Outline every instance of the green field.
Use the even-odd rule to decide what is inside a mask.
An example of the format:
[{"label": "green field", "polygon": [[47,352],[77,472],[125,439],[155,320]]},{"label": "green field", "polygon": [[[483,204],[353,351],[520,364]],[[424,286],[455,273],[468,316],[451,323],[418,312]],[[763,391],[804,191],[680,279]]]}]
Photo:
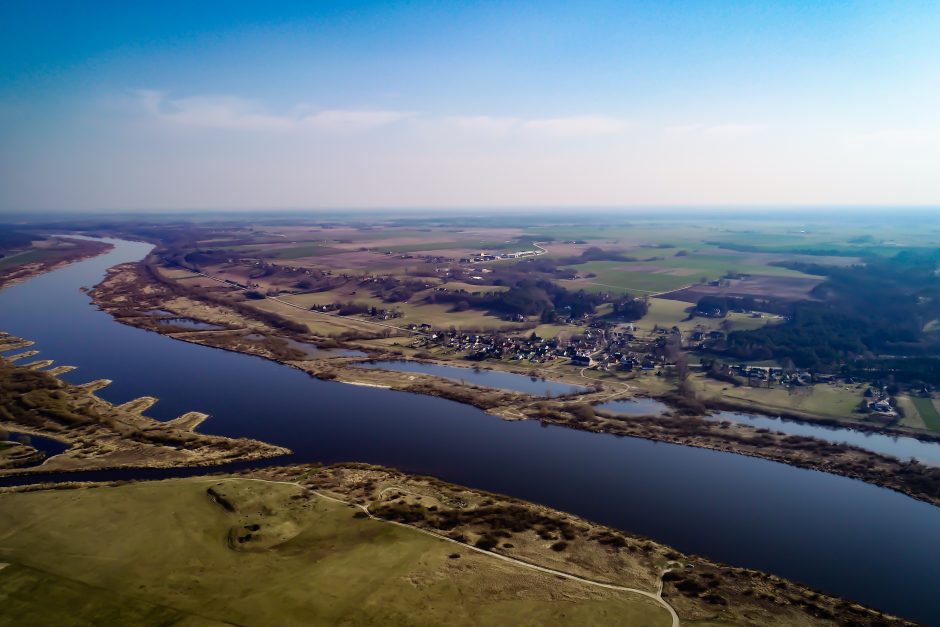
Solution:
[{"label": "green field", "polygon": [[940,414],[931,398],[917,397],[912,396],[911,401],[927,428],[933,430],[940,430]]},{"label": "green field", "polygon": [[12,254],[8,256],[0,258],[0,271],[8,268],[35,262],[41,261],[49,257],[54,252],[48,249],[33,249],[26,251]]},{"label": "green field", "polygon": [[610,292],[639,295],[666,292],[676,290],[694,283],[698,282],[699,276],[692,277],[646,271],[634,271],[624,270],[630,265],[619,262],[594,262],[573,267],[581,274],[590,272],[597,276],[571,280],[560,280],[559,283],[570,289],[583,289],[589,292]]},{"label": "green field", "polygon": [[[720,254],[696,252],[681,256],[675,256],[677,249],[653,249],[650,260],[629,262],[621,261],[597,261],[569,266],[583,278],[561,282],[570,288],[598,292],[610,291],[633,294],[652,294],[676,290],[699,282],[716,280],[731,272],[762,276],[813,278],[806,274],[786,268],[763,263],[760,255],[734,254]],[[596,275],[590,278],[587,274]]]},{"label": "green field", "polygon": [[[0,570],[0,625],[83,625],[118,624],[367,625],[669,625],[665,609],[638,595],[610,591],[522,568],[403,527],[354,516],[355,509],[322,498],[293,485],[204,478],[130,484],[124,486],[0,494],[0,564],[10,564]],[[229,511],[206,494],[211,486],[235,511]]]},{"label": "green field", "polygon": [[269,256],[278,259],[295,259],[307,257],[319,256],[340,253],[344,250],[319,243],[313,243],[300,246],[282,249],[278,249],[271,251]]},{"label": "green field", "polygon": [[689,273],[712,278],[718,278],[730,271],[757,275],[805,278],[811,276],[800,272],[782,267],[758,263],[754,263],[748,256],[734,255],[708,254],[693,253],[687,256],[679,257],[674,256],[651,263],[661,268],[674,268],[687,269]]},{"label": "green field", "polygon": [[[337,302],[341,303],[354,302],[383,309],[396,309],[402,312],[402,317],[389,320],[384,322],[398,326],[403,326],[410,323],[419,324],[429,324],[436,328],[447,328],[451,326],[461,329],[487,329],[508,327],[514,324],[498,317],[488,315],[483,311],[471,309],[454,313],[450,304],[428,304],[420,302],[420,297],[413,298],[414,302],[387,303],[363,290],[359,290],[354,296],[342,290],[333,290],[324,292],[281,296],[281,300],[306,307]],[[306,323],[317,314],[307,314],[294,309],[293,314]],[[361,318],[354,316],[344,318],[353,321]],[[477,290],[486,291],[487,287],[476,287]]]},{"label": "green field", "polygon": [[667,328],[677,327],[684,332],[689,332],[697,329],[705,331],[716,330],[734,331],[739,330],[750,330],[781,322],[780,318],[768,316],[753,318],[748,314],[733,312],[729,312],[725,318],[708,318],[696,317],[689,319],[688,311],[693,308],[688,302],[657,298],[649,298],[649,310],[646,316],[636,324],[639,329],[650,331],[656,326]]},{"label": "green field", "polygon": [[447,241],[429,241],[425,243],[387,246],[376,246],[371,248],[377,252],[407,253],[437,250],[466,249],[477,251],[497,252],[504,251],[517,251],[531,245],[525,243],[521,244],[504,240],[499,241],[487,240],[451,240]]},{"label": "green field", "polygon": [[851,386],[819,385],[795,390],[778,387],[770,389],[764,388],[754,388],[746,386],[733,387],[723,382],[697,377],[696,383],[703,395],[756,403],[766,409],[793,410],[828,417],[858,420],[863,417],[855,412],[863,397],[863,390],[861,386]]}]

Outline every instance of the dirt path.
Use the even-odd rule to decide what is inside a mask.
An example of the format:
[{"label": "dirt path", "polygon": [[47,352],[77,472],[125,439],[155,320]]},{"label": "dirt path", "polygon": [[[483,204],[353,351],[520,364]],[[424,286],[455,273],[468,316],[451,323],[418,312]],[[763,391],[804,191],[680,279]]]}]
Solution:
[{"label": "dirt path", "polygon": [[[615,391],[608,395],[602,397],[598,400],[602,402],[608,401],[619,395],[631,392],[632,386],[622,381],[618,381],[613,384],[622,386],[622,389]],[[585,375],[585,371],[591,367],[584,367],[579,372],[580,377],[593,382],[598,382],[598,380]],[[605,384],[610,384],[610,382],[606,380]]]},{"label": "dirt path", "polygon": [[[500,554],[467,544],[429,530],[376,516],[369,511],[368,506],[349,502],[314,490],[310,491],[326,500],[358,508],[373,520],[406,528],[459,546],[521,567],[585,584],[606,589],[637,594],[653,600],[668,611],[672,619],[672,627],[680,627],[680,620],[675,610],[662,596],[664,584],[663,576],[673,569],[666,569],[660,573],[658,589],[655,593],[639,589],[596,581]],[[253,481],[296,486],[305,489],[310,489],[300,483],[283,481],[239,477],[222,479],[224,481]],[[410,493],[406,488],[386,487],[380,494],[393,490]],[[207,479],[208,482],[216,482],[220,479]]]}]

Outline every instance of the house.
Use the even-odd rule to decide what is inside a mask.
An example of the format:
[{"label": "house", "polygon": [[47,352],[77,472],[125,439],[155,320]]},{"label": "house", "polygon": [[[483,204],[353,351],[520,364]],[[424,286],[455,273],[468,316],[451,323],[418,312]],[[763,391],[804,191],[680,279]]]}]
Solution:
[{"label": "house", "polygon": [[595,363],[593,359],[590,355],[580,354],[576,354],[571,357],[571,363],[572,365],[588,367],[593,366]]},{"label": "house", "polygon": [[890,415],[894,415],[895,411],[888,399],[883,398],[869,404],[868,406],[871,411],[877,413]]}]

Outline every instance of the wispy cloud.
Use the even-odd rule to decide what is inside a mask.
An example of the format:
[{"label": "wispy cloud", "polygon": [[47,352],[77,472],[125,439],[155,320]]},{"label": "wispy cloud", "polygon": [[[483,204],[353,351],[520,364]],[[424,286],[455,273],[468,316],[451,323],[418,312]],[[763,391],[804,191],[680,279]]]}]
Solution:
[{"label": "wispy cloud", "polygon": [[939,134],[936,129],[922,128],[912,128],[906,129],[890,128],[871,131],[854,135],[852,139],[857,142],[869,144],[895,145],[906,146],[925,144],[937,139]]},{"label": "wispy cloud", "polygon": [[707,136],[716,137],[726,137],[746,135],[756,133],[765,130],[765,126],[754,124],[750,124],[733,123],[729,124],[722,124],[710,126],[703,129],[702,133]]},{"label": "wispy cloud", "polygon": [[161,121],[181,126],[260,132],[278,132],[308,130],[327,132],[366,131],[387,126],[411,119],[422,119],[429,122],[454,126],[469,131],[492,136],[503,136],[511,133],[560,138],[588,138],[621,133],[632,126],[632,122],[624,118],[600,115],[581,115],[539,118],[479,115],[443,116],[421,115],[408,111],[339,109],[312,110],[308,107],[298,106],[285,113],[273,113],[258,102],[231,95],[203,95],[175,98],[157,90],[137,90],[132,93],[137,103],[147,114]]},{"label": "wispy cloud", "polygon": [[303,126],[320,130],[338,131],[349,130],[367,130],[392,124],[414,117],[414,113],[384,110],[323,110],[301,118],[299,124]]},{"label": "wispy cloud", "polygon": [[365,131],[405,120],[415,115],[409,112],[378,110],[328,110],[312,111],[299,107],[285,114],[272,114],[253,101],[233,96],[204,95],[181,98],[170,98],[162,92],[151,90],[138,90],[133,94],[147,113],[160,120],[184,126],[249,131],[274,131],[278,132],[308,129],[322,131]]},{"label": "wispy cloud", "polygon": [[456,116],[445,119],[463,129],[493,134],[523,133],[563,138],[582,138],[616,134],[627,130],[633,123],[623,118],[609,116],[585,115],[543,118],[502,117],[496,116],[474,115],[472,116]]},{"label": "wispy cloud", "polygon": [[524,130],[529,132],[545,134],[558,137],[588,137],[621,133],[630,126],[630,122],[622,118],[603,116],[581,115],[583,116],[574,116],[528,120],[523,125]]},{"label": "wispy cloud", "polygon": [[676,136],[682,136],[695,135],[714,138],[721,138],[748,135],[766,130],[766,126],[755,124],[739,123],[709,124],[690,124],[665,127],[666,134]]},{"label": "wispy cloud", "polygon": [[496,134],[500,135],[508,133],[519,126],[522,121],[518,118],[481,115],[472,115],[468,116],[453,116],[445,118],[445,121],[453,124],[463,129],[491,134]]}]

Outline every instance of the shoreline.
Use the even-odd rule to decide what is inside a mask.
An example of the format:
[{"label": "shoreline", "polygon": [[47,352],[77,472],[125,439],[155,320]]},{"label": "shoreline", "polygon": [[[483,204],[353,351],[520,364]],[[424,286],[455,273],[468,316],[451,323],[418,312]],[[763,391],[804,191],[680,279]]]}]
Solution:
[{"label": "shoreline", "polygon": [[673,625],[703,621],[736,624],[784,625],[794,624],[823,625],[847,621],[861,626],[912,625],[911,621],[811,587],[803,583],[751,568],[734,566],[680,550],[644,536],[619,530],[548,506],[377,465],[351,462],[330,465],[290,464],[232,472],[209,472],[203,475],[145,481],[70,482],[0,488],[1,497],[14,501],[24,495],[50,494],[68,490],[70,499],[94,499],[108,490],[184,490],[191,485],[230,515],[241,511],[242,503],[257,502],[239,498],[239,492],[228,491],[224,486],[242,484],[267,493],[277,486],[298,491],[292,499],[300,505],[315,498],[331,501],[354,511],[353,519],[365,519],[427,535],[464,555],[479,554],[523,570],[538,571],[560,579],[652,598],[671,613]]},{"label": "shoreline", "polygon": [[[0,477],[124,469],[153,469],[208,466],[259,460],[291,454],[289,449],[248,438],[234,438],[200,433],[195,431],[207,416],[198,412],[188,412],[171,421],[161,422],[143,414],[158,400],[152,397],[140,397],[117,406],[97,396],[96,392],[111,382],[99,380],[80,385],[70,384],[49,373],[14,364],[6,358],[0,358],[0,374],[13,390],[28,389],[27,393],[4,397],[4,417],[0,422],[0,427],[19,433],[52,439],[68,446],[63,452],[49,456],[36,466],[16,466],[0,470]],[[0,350],[15,350],[29,341],[0,333]]]},{"label": "shoreline", "polygon": [[[103,281],[90,290],[92,302],[118,322],[162,334],[174,339],[261,357],[301,370],[318,379],[438,397],[471,405],[504,420],[534,419],[544,423],[587,431],[665,442],[761,458],[802,468],[844,476],[896,491],[933,505],[940,505],[940,470],[848,445],[763,430],[747,425],[726,425],[682,416],[682,411],[675,411],[665,417],[639,416],[626,417],[593,411],[592,403],[630,393],[629,384],[618,382],[624,389],[611,395],[604,387],[604,382],[592,381],[601,388],[566,397],[542,398],[522,393],[464,384],[433,375],[351,367],[357,363],[382,359],[401,360],[402,355],[370,348],[366,358],[331,357],[302,360],[279,344],[280,336],[314,342],[318,340],[273,328],[264,321],[254,321],[250,326],[239,329],[225,328],[215,331],[182,331],[160,326],[151,315],[126,307],[127,291],[115,290],[115,279],[130,271],[134,280],[146,275],[141,261],[109,267]],[[702,402],[702,407],[747,410],[746,406],[710,399]],[[238,333],[263,333],[263,343],[238,341]],[[148,285],[135,282],[130,287],[137,293]],[[424,362],[455,365],[444,360],[419,359]],[[224,305],[212,300],[211,309],[223,310]],[[514,372],[508,369],[487,368],[495,371]],[[586,405],[591,417],[584,417]],[[153,308],[141,302],[144,310]],[[230,316],[242,313],[227,311]],[[160,282],[149,286],[160,288]]]},{"label": "shoreline", "polygon": [[[321,360],[300,361],[282,360],[272,353],[267,355],[260,352],[254,352],[236,349],[231,346],[217,346],[204,341],[196,341],[197,338],[203,339],[213,337],[213,332],[208,333],[196,331],[190,331],[182,333],[166,332],[144,326],[140,326],[130,323],[135,318],[113,316],[114,314],[101,306],[96,297],[92,301],[103,310],[111,314],[114,320],[126,324],[147,330],[154,330],[173,339],[178,339],[213,347],[262,357],[285,365],[303,370],[312,376],[326,380],[331,380],[330,376],[320,376],[303,367],[302,364],[330,364],[330,368],[336,367],[343,373],[347,373],[352,369],[348,366],[350,362],[348,358],[337,358],[333,361]],[[449,382],[445,379],[431,375],[419,375],[412,373],[394,373],[390,371],[368,371],[372,372],[385,372],[394,376],[405,374],[413,379],[410,382],[399,387],[391,385],[385,386],[364,382],[344,381],[337,376],[331,379],[346,383],[363,385],[371,387],[381,387],[395,390],[441,397],[466,403],[467,401],[452,397],[452,393],[444,384]],[[653,436],[635,435],[624,433],[614,433],[616,435],[622,435],[626,437],[635,437],[655,441],[660,441],[689,446],[695,446],[699,448],[711,448],[725,452],[731,452],[747,456],[760,457],[774,461],[780,461],[797,466],[800,465],[786,460],[774,459],[765,455],[752,454],[738,450],[728,450],[717,447],[678,441],[672,441],[659,435]],[[614,419],[601,414],[601,418],[611,422],[584,426],[586,425],[570,424],[562,421],[556,422],[546,421],[546,423],[604,433],[613,433],[608,428]],[[204,463],[197,463],[175,464],[164,466],[149,466],[155,469],[178,467],[208,468],[210,473],[213,466],[237,460],[221,460]],[[247,472],[258,474],[278,470],[276,462],[269,466],[263,466],[240,472]],[[757,573],[766,579],[774,581],[787,581],[773,575],[767,575],[751,569],[733,568],[734,572],[744,572],[748,571]],[[553,402],[559,399],[539,399],[526,395],[520,395],[527,404],[531,406],[540,402]],[[493,392],[492,388],[483,388],[454,384],[454,388],[461,388],[473,392],[478,391]],[[493,411],[486,411],[503,419],[509,419],[497,412],[506,407],[497,406],[488,408]],[[580,395],[572,398],[561,400],[573,403],[583,402],[586,395]],[[861,608],[860,605],[844,601],[844,605],[840,606],[839,610],[845,610],[846,607]],[[113,469],[149,468],[145,466],[118,466]],[[529,415],[523,415],[519,418],[540,420],[540,417]],[[276,330],[268,331],[273,334],[290,335]],[[102,285],[98,284],[93,291],[93,296]],[[68,487],[64,484],[51,484],[55,487]],[[16,473],[17,474],[25,474],[40,475],[44,473],[25,473]],[[421,381],[419,377],[427,377],[427,381]],[[93,470],[107,470],[106,466]],[[50,470],[47,472],[61,472],[57,470]],[[225,473],[225,470],[220,470],[216,473]],[[533,505],[533,507],[541,508],[544,506]],[[822,470],[832,473],[832,469]],[[637,421],[633,417],[629,421]],[[356,371],[363,374],[361,369]],[[308,337],[305,341],[311,341]],[[42,489],[34,487],[30,489]],[[1,493],[6,489],[0,489]],[[903,490],[895,490],[905,493]],[[696,563],[697,568],[701,565]],[[515,393],[508,393],[515,396]],[[231,334],[231,330],[226,331]]]},{"label": "shoreline", "polygon": [[73,263],[96,257],[113,249],[113,245],[103,242],[72,238],[67,236],[53,235],[52,237],[74,243],[80,247],[80,249],[54,260],[31,262],[5,270],[0,276],[0,290],[22,283],[38,276],[67,266]]},{"label": "shoreline", "polygon": [[[172,308],[160,292],[161,283],[138,284],[146,275],[139,262],[111,267],[105,279],[91,291],[92,302],[118,322],[162,334],[174,339],[261,357],[301,370],[318,379],[434,396],[471,405],[504,420],[530,419],[585,431],[646,439],[755,457],[806,469],[839,475],[896,491],[932,505],[940,506],[940,469],[887,456],[858,447],[800,436],[792,436],[741,424],[728,425],[683,415],[681,408],[664,417],[620,417],[593,409],[592,404],[612,397],[604,382],[586,381],[580,385],[600,383],[602,387],[566,397],[542,398],[522,393],[464,384],[434,375],[376,369],[355,368],[356,363],[386,359],[400,360],[403,356],[369,347],[369,355],[360,358],[332,357],[297,359],[267,336],[290,338],[316,344],[317,339],[277,329],[256,319],[239,329],[230,328],[210,331],[180,331],[160,325],[140,309]],[[225,316],[228,321],[242,312],[226,311],[223,303],[213,300],[203,314],[207,322],[219,323],[211,315]],[[245,335],[258,334],[260,329],[265,335],[264,341],[248,341]],[[626,383],[618,383],[623,389],[612,393],[616,396],[627,395],[631,391]],[[129,294],[138,294],[144,287],[150,287],[146,297],[129,299]],[[699,404],[704,410],[721,405],[707,399]],[[455,365],[441,360],[418,359],[414,361]],[[346,342],[344,348],[367,348]],[[139,309],[127,308],[127,301],[133,302]]]}]

